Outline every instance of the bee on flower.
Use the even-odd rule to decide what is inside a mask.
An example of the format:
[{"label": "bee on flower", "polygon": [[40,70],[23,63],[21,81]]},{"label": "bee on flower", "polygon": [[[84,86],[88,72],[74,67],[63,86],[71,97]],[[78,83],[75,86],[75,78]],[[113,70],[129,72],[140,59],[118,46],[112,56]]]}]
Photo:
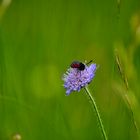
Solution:
[{"label": "bee on flower", "polygon": [[78,91],[78,93],[81,89],[82,88],[89,84],[93,79],[94,78],[97,67],[96,64],[92,64],[88,66],[89,63],[93,62],[91,61],[87,63],[88,64],[84,63],[77,61],[73,61],[66,73],[63,75],[64,87],[66,90],[66,95],[68,95],[72,92],[74,91]]}]

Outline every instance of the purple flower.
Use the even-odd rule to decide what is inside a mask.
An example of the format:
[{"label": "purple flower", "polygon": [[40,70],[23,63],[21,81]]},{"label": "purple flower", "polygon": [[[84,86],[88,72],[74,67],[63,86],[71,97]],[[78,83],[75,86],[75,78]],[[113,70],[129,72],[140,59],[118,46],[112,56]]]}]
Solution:
[{"label": "purple flower", "polygon": [[69,68],[65,74],[63,76],[64,86],[66,90],[66,94],[68,95],[73,91],[78,91],[78,93],[81,89],[82,88],[89,84],[91,82],[95,75],[95,72],[97,68],[96,64],[92,64],[89,66],[85,65],[85,69],[84,70],[80,70],[76,68]]}]

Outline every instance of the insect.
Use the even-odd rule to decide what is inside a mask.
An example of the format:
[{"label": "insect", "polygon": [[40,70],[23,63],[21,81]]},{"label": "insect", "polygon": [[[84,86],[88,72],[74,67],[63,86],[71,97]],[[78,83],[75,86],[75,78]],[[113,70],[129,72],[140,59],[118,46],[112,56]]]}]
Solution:
[{"label": "insect", "polygon": [[[85,68],[85,64],[79,61],[73,61],[71,65],[69,66],[72,68],[76,68],[81,71],[83,71]],[[86,65],[92,62],[92,60],[87,63],[86,64]]]}]

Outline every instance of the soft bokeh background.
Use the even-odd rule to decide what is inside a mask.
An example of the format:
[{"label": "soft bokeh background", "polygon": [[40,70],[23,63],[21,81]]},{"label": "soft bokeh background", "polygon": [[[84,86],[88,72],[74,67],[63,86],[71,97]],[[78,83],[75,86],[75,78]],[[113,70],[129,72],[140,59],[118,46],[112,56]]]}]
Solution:
[{"label": "soft bokeh background", "polygon": [[[140,57],[140,0],[39,0],[1,0],[0,3],[0,140],[80,140],[101,140],[102,138],[95,114],[92,110],[91,106],[83,90],[78,93],[73,93],[69,96],[65,96],[65,90],[62,85],[63,83],[61,79],[63,74],[67,69],[73,60],[88,61],[92,60],[99,65],[95,78],[90,85],[90,89],[96,100],[109,140],[135,140],[139,139],[138,129],[140,128]],[[114,51],[115,49],[121,62],[121,68],[123,69],[125,77],[128,81],[128,90],[126,87],[117,65]],[[135,127],[134,122],[136,123],[137,129]]]}]

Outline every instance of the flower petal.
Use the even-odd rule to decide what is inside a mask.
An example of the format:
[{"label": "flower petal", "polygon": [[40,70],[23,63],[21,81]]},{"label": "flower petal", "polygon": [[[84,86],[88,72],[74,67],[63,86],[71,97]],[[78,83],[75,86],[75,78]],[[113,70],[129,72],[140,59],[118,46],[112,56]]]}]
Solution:
[{"label": "flower petal", "polygon": [[73,91],[80,91],[82,87],[83,88],[84,87],[91,82],[95,75],[95,72],[97,68],[96,64],[92,64],[89,66],[85,65],[85,69],[83,70],[82,71],[76,68],[69,68],[63,76],[63,78],[62,78],[64,82],[64,87],[66,90],[66,95],[68,95]]}]

